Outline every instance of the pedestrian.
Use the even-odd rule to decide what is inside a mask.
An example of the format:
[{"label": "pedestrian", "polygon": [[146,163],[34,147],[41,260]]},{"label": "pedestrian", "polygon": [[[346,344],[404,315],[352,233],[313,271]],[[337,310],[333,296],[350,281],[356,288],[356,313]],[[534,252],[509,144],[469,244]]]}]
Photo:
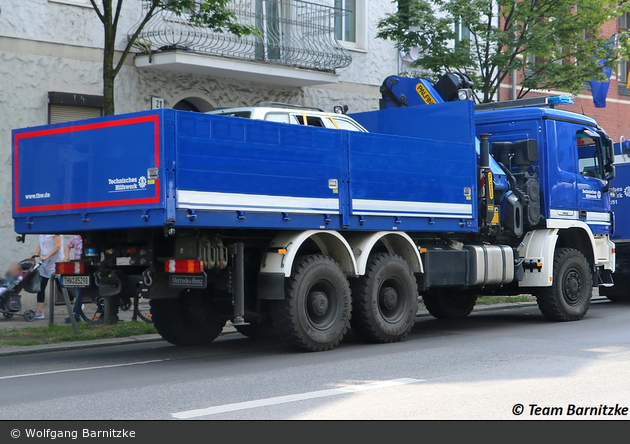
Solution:
[{"label": "pedestrian", "polygon": [[55,272],[55,264],[64,260],[63,239],[59,233],[53,235],[39,235],[39,240],[37,248],[31,257],[39,255],[41,264],[38,270],[41,277],[41,286],[40,290],[37,294],[37,308],[34,319],[46,319],[43,311],[45,296],[45,292],[49,279]]},{"label": "pedestrian", "polygon": [[[73,249],[74,251],[74,260],[80,260],[82,256],[82,250],[83,246],[82,237],[79,235],[75,235],[66,245],[64,251],[64,262],[70,261],[70,250]],[[77,321],[81,321],[81,311],[83,303],[83,296],[81,296],[81,288],[75,288],[75,296],[73,309],[73,313]],[[63,322],[67,324],[71,323],[71,319],[66,317]]]}]

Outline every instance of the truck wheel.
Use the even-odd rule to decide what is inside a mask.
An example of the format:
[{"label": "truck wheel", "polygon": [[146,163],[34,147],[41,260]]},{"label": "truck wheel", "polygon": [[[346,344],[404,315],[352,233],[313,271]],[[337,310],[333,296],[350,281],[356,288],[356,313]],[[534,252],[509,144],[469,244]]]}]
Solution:
[{"label": "truck wheel", "polygon": [[322,255],[309,255],[296,262],[290,278],[285,279],[285,300],[274,302],[272,312],[273,324],[279,338],[295,349],[307,351],[321,351],[333,349],[341,342],[349,327],[351,312],[351,294],[348,281],[338,264],[332,259]]},{"label": "truck wheel", "polygon": [[220,320],[207,297],[197,292],[183,290],[178,298],[172,299],[151,299],[150,304],[153,323],[158,333],[167,341],[172,344],[182,346],[206,345],[212,342],[222,331],[226,320]]},{"label": "truck wheel", "polygon": [[584,317],[589,308],[592,295],[592,277],[589,263],[580,251],[570,248],[560,248],[555,252],[553,271],[553,283],[551,287],[542,288],[538,290],[536,296],[539,309],[548,320],[557,321],[575,321]]},{"label": "truck wheel", "polygon": [[375,343],[383,343],[396,342],[405,338],[412,331],[418,306],[418,291],[415,277],[406,261],[398,255],[383,253],[374,257],[368,264],[365,275],[355,280],[352,286],[352,315],[351,326],[354,332],[365,341]]},{"label": "truck wheel", "polygon": [[[467,292],[453,293],[448,293],[443,289],[438,290],[433,290],[431,293],[423,295],[423,301],[426,309],[431,315],[438,319],[461,319],[466,317],[473,311],[478,295]],[[457,290],[448,290],[452,292]]]}]

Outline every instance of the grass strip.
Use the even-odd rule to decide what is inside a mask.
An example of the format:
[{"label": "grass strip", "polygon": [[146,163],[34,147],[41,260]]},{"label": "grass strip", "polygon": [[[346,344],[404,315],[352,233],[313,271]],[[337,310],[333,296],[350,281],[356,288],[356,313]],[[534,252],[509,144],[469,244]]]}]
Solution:
[{"label": "grass strip", "polygon": [[146,323],[142,321],[124,321],[120,320],[115,324],[100,324],[78,323],[79,334],[75,334],[71,325],[58,325],[34,327],[28,327],[20,329],[8,329],[4,330],[0,329],[0,345],[21,346],[48,344],[67,342],[112,338],[117,338],[148,334],[153,334],[157,333],[155,327],[151,324]]}]

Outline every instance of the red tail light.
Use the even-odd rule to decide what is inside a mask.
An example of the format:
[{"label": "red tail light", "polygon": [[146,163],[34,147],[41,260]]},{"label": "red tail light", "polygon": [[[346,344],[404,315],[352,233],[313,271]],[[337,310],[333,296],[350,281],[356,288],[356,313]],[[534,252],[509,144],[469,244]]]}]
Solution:
[{"label": "red tail light", "polygon": [[55,273],[61,275],[85,274],[85,262],[76,262],[72,261],[70,262],[59,262],[55,264]]},{"label": "red tail light", "polygon": [[168,273],[201,273],[203,270],[203,261],[198,260],[174,259],[165,261],[164,271]]}]

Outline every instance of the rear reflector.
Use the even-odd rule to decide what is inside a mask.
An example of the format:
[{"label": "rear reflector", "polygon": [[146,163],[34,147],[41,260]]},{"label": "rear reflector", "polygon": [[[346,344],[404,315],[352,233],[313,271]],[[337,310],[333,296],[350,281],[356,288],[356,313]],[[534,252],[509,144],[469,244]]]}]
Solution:
[{"label": "rear reflector", "polygon": [[85,262],[76,262],[72,261],[70,262],[59,262],[55,264],[55,273],[61,275],[85,274]]},{"label": "rear reflector", "polygon": [[197,260],[192,260],[173,259],[165,261],[164,271],[168,273],[202,273],[204,266],[203,261]]}]

